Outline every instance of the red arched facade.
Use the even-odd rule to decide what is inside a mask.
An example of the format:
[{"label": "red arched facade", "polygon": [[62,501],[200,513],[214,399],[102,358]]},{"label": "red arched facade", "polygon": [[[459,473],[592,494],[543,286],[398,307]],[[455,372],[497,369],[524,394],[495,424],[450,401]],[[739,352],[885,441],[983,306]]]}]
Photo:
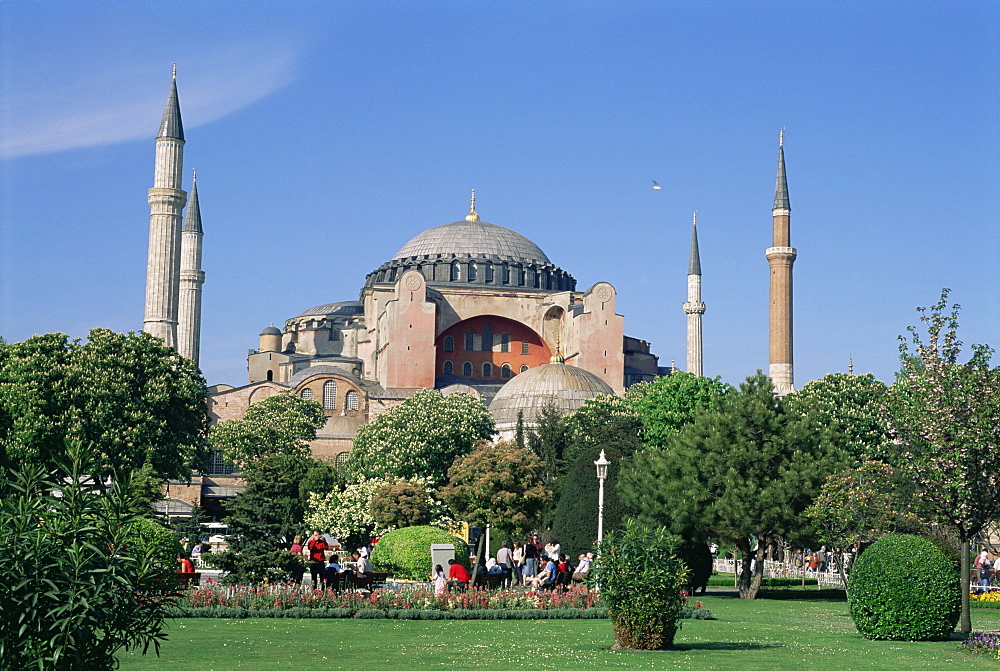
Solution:
[{"label": "red arched facade", "polygon": [[[531,368],[550,362],[552,352],[535,331],[522,324],[506,318],[486,315],[474,317],[452,325],[436,338],[436,376],[444,376],[446,363],[450,361],[453,375],[478,380],[490,380],[502,382],[508,379],[503,373],[505,365],[509,367],[511,377],[516,376],[524,364]],[[492,375],[484,376],[484,363],[490,363]],[[463,374],[466,362],[471,364],[472,376]]]}]

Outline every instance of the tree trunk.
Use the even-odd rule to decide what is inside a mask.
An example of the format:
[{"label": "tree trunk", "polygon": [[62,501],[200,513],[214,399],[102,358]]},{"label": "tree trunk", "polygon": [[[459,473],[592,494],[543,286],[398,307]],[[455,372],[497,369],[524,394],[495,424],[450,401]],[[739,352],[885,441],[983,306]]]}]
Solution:
[{"label": "tree trunk", "polygon": [[972,630],[970,607],[970,589],[971,585],[970,566],[970,543],[967,538],[962,540],[961,551],[961,559],[960,564],[962,577],[960,583],[962,592],[961,595],[961,609],[960,632],[964,634],[970,634]]},{"label": "tree trunk", "polygon": [[480,536],[477,542],[476,555],[472,567],[472,573],[470,583],[470,588],[474,587],[476,583],[478,575],[478,569],[480,562],[480,557],[482,556],[483,546],[486,536],[485,531]]},{"label": "tree trunk", "polygon": [[[760,544],[756,553],[751,552],[749,539],[741,539],[736,543],[742,554],[741,566],[738,585],[740,599],[755,599],[759,590],[761,579],[762,564]],[[751,572],[751,564],[756,555],[757,561],[755,570]]]}]

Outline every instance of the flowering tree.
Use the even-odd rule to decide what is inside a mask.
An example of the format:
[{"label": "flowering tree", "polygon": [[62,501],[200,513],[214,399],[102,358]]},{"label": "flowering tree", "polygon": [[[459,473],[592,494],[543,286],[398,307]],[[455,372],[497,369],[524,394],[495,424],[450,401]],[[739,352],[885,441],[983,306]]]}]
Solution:
[{"label": "flowering tree", "polygon": [[393,476],[405,479],[426,476],[433,487],[440,486],[447,478],[447,471],[457,456],[470,453],[477,440],[491,438],[494,433],[493,419],[480,399],[466,394],[457,393],[446,396],[435,390],[422,390],[399,405],[379,415],[372,422],[360,428],[355,437],[352,450],[344,466],[348,476],[356,481]]},{"label": "flowering tree", "polygon": [[889,388],[871,374],[859,375],[838,373],[826,375],[823,379],[812,381],[786,397],[791,409],[806,414],[810,414],[823,425],[833,430],[835,438],[856,465],[871,459],[894,464],[897,456],[883,408]]},{"label": "flowering tree", "polygon": [[303,399],[291,392],[286,392],[271,396],[249,407],[242,418],[222,422],[212,427],[209,438],[213,448],[221,450],[225,459],[245,471],[263,458],[279,455],[310,456],[308,441],[315,439],[317,430],[325,424],[325,417],[322,406],[316,401]]},{"label": "flowering tree", "polygon": [[902,463],[912,478],[919,495],[956,531],[963,542],[962,563],[963,597],[961,627],[963,634],[971,631],[969,608],[969,542],[991,521],[1000,517],[1000,371],[989,367],[992,349],[985,345],[972,345],[972,357],[965,364],[959,363],[962,343],[957,338],[959,305],[947,306],[949,290],[944,288],[939,302],[929,308],[918,308],[920,320],[927,328],[926,343],[914,327],[909,327],[910,342],[900,335],[900,351],[903,369],[889,396],[889,408],[894,430],[903,450]]}]

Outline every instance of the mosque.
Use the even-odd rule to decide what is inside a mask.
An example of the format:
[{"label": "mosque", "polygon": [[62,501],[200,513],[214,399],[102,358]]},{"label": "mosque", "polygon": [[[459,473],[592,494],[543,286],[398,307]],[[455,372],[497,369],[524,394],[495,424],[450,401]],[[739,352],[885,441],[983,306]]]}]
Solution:
[{"label": "mosque", "polygon": [[[624,335],[624,318],[616,312],[616,289],[602,280],[580,291],[576,279],[523,234],[479,218],[474,192],[465,218],[421,231],[367,275],[357,298],[312,307],[284,321],[283,327],[266,326],[248,357],[248,384],[238,387],[216,386],[208,399],[213,422],[239,418],[250,404],[286,390],[321,403],[328,419],[311,446],[315,458],[345,460],[358,428],[424,388],[482,397],[497,422],[498,438],[511,438],[520,412],[529,427],[539,409],[550,402],[566,415],[596,395],[620,393],[626,386],[672,372],[672,368],[660,367],[647,342]],[[175,72],[156,142],[154,186],[149,192],[150,228],[144,328],[197,362],[199,354],[201,290],[206,277],[201,269],[202,226],[194,178],[189,202],[181,186],[184,138]],[[771,267],[771,373],[782,394],[791,390],[791,267],[796,252],[788,243],[788,203],[781,141],[774,214],[775,243],[766,253]],[[706,308],[701,299],[701,271],[696,219],[693,224],[687,300],[683,305],[688,327],[687,371],[702,374],[701,318]],[[201,494],[201,499],[225,498],[228,486],[210,478],[227,475],[227,465],[217,460]]]}]

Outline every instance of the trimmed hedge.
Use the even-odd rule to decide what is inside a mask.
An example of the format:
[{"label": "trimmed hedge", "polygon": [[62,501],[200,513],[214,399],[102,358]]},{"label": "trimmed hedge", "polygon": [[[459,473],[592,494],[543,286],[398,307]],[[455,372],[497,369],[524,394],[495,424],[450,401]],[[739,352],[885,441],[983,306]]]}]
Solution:
[{"label": "trimmed hedge", "polygon": [[[790,587],[798,587],[802,585],[802,578],[786,577],[774,577],[772,578],[762,578],[761,587],[768,589]],[[708,580],[708,586],[715,587],[734,587],[734,577],[731,574],[727,575],[717,575],[711,576]],[[818,582],[816,578],[805,578],[805,586],[818,586]]]},{"label": "trimmed hedge", "polygon": [[[376,570],[388,572],[399,578],[418,580],[427,580],[432,570],[430,545],[435,544],[453,544],[455,548],[455,559],[468,567],[468,555],[466,544],[459,538],[440,528],[432,526],[414,526],[388,532],[380,538],[373,548],[370,559]],[[449,567],[444,566],[446,575]]]},{"label": "trimmed hedge", "polygon": [[931,541],[911,535],[891,535],[878,540],[860,555],[852,570],[848,593],[849,611],[860,634],[866,639],[909,640],[938,640],[948,638],[960,618],[961,598],[959,577],[948,558]]},{"label": "trimmed hedge", "polygon": [[[299,618],[322,619],[347,618],[364,619],[443,620],[526,620],[549,619],[602,619],[608,617],[606,608],[514,610],[510,609],[456,609],[452,611],[412,609],[387,609],[309,608],[301,607],[282,609],[248,609],[244,607],[211,606],[199,607],[173,605],[166,608],[167,616],[173,618],[218,618],[235,619],[258,618]],[[699,619],[715,619],[704,609],[700,609],[687,616]]]}]

